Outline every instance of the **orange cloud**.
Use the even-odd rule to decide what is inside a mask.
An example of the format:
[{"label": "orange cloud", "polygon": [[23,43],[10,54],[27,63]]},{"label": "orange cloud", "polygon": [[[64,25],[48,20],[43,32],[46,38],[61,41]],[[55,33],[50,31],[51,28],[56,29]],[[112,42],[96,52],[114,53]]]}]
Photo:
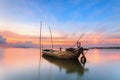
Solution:
[{"label": "orange cloud", "polygon": [[[92,34],[88,34],[82,37],[80,40],[82,44],[82,46],[86,46],[90,45],[89,46],[93,45],[97,46],[103,44],[120,44],[120,38],[107,38],[107,35],[98,33],[90,33]],[[20,42],[18,43],[23,43],[27,41],[29,41],[36,44],[40,44],[39,43],[40,36],[35,36],[25,35],[21,35],[13,32],[7,31],[1,31],[0,33],[3,37],[7,39],[7,43],[15,43],[13,44]],[[69,36],[63,33],[60,34],[60,32],[57,37],[57,34],[53,36],[53,43],[56,47],[57,45],[60,46],[70,46],[70,47],[74,46],[75,42],[79,39],[79,37],[75,37],[71,35],[69,35]],[[49,35],[49,37],[44,35],[43,37],[42,35],[42,45],[49,46],[51,45],[51,40]]]},{"label": "orange cloud", "polygon": [[39,37],[34,36],[22,35],[12,32],[8,31],[1,31],[0,34],[5,38],[6,38],[8,43],[13,43],[22,42],[31,41],[33,43],[39,44]]}]

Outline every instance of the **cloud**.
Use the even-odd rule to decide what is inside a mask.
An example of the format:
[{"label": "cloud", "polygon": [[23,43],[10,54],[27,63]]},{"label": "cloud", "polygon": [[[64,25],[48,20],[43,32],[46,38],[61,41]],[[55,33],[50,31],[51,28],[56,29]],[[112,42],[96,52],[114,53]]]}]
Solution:
[{"label": "cloud", "polygon": [[[9,47],[22,48],[38,48],[39,46],[39,37],[35,36],[33,36],[21,35],[13,32],[7,31],[0,31],[0,34],[3,36],[0,36],[0,47]],[[4,39],[3,37],[4,35]]]},{"label": "cloud", "polygon": [[[5,44],[0,45],[0,46],[4,47],[8,47],[23,48],[39,48],[39,37],[29,36],[16,34],[11,32],[12,33],[8,32],[4,32],[4,34],[3,33],[2,31],[2,33],[3,35],[0,37],[0,40]],[[117,37],[109,37],[107,34],[103,33],[105,34],[97,32],[96,33],[94,32],[92,33],[87,33],[79,40],[82,42],[82,46],[86,47],[99,46],[115,46],[120,45],[120,39],[117,35]],[[69,47],[73,47],[73,46],[75,43],[79,38],[82,33],[76,33],[78,32],[74,33],[72,35],[72,33],[68,35],[68,34],[66,35],[61,33],[59,37],[55,37],[54,35],[53,40],[54,48],[64,47],[62,48]],[[45,37],[46,36],[42,37],[42,46],[45,47],[49,47],[50,49],[51,45],[51,41],[50,36],[48,38],[47,36]],[[10,41],[9,43],[5,41],[9,41],[7,40],[11,39],[11,43]],[[17,39],[19,40],[15,42],[14,39],[18,38]],[[5,37],[4,39],[2,36],[4,35]],[[35,42],[36,39],[37,45]],[[116,45],[113,45],[114,44]]]},{"label": "cloud", "polygon": [[1,44],[1,39],[0,41],[0,47],[6,47],[19,48],[39,48],[39,45],[37,44],[35,44],[29,41],[23,42],[12,43],[8,43],[4,41],[3,40]]},{"label": "cloud", "polygon": [[38,36],[34,36],[28,35],[24,35],[17,33],[9,31],[0,31],[0,34],[4,36],[5,37],[10,38],[8,37],[17,38],[24,38],[24,39],[26,38],[31,39],[29,38],[37,39],[40,37]]},{"label": "cloud", "polygon": [[6,44],[6,39],[1,36],[0,37],[0,44]]},{"label": "cloud", "polygon": [[7,43],[15,43],[20,42],[31,41],[32,43],[39,44],[39,36],[35,36],[27,35],[22,35],[14,32],[8,31],[0,31],[0,34],[6,38],[7,40],[6,39]]},{"label": "cloud", "polygon": [[39,48],[39,45],[35,44],[31,43],[33,42],[27,41],[23,43],[21,43],[21,42],[13,44],[11,43],[12,44],[7,44],[8,48],[9,47],[22,48]]},{"label": "cloud", "polygon": [[38,26],[40,26],[39,23],[30,23],[18,22],[10,20],[5,19],[1,20],[0,18],[0,30],[5,31],[9,31],[18,33],[24,35],[39,35],[39,33],[40,27]]}]

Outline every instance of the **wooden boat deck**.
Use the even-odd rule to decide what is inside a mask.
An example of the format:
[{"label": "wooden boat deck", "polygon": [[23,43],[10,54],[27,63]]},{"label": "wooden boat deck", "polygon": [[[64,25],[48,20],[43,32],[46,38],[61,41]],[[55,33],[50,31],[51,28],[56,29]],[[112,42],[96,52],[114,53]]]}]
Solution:
[{"label": "wooden boat deck", "polygon": [[82,49],[81,47],[80,51],[80,53],[78,49],[68,50],[63,51],[55,50],[49,50],[51,49],[44,50],[42,51],[43,55],[45,55],[51,57],[62,59],[77,59],[78,58],[80,54],[82,54],[83,47]]}]

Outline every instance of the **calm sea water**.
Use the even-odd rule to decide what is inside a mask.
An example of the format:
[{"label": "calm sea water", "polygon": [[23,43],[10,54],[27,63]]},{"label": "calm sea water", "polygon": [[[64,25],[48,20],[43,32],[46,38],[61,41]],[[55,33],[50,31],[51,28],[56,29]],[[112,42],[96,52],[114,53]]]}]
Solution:
[{"label": "calm sea water", "polygon": [[40,57],[40,53],[39,49],[32,49],[14,48],[1,48],[0,51],[0,80],[120,80],[120,50],[108,50],[110,49],[104,50],[99,50],[97,49],[89,50],[86,54],[87,61],[85,65],[84,66],[80,64],[79,60],[73,61],[65,61],[57,60],[49,58],[45,58],[41,56]]}]

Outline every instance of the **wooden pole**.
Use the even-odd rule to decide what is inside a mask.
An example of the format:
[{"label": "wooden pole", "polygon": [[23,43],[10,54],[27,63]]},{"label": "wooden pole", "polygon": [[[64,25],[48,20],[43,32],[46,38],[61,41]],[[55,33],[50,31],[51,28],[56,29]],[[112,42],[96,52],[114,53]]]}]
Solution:
[{"label": "wooden pole", "polygon": [[53,43],[52,34],[50,26],[49,27],[51,37],[51,41],[52,47],[51,45],[53,51]]},{"label": "wooden pole", "polygon": [[40,55],[41,53],[41,38],[42,26],[42,20],[40,23]]}]

